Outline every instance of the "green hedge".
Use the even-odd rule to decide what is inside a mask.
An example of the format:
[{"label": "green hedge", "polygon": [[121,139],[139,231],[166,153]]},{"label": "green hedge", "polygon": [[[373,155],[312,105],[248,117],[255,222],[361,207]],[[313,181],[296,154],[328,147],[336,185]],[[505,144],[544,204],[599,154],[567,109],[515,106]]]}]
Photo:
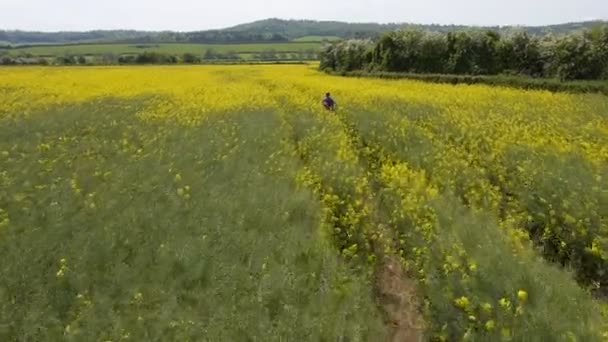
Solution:
[{"label": "green hedge", "polygon": [[368,77],[388,79],[406,79],[437,83],[458,84],[482,84],[498,86],[502,86],[525,89],[537,89],[555,92],[590,93],[600,93],[608,95],[608,81],[562,81],[555,79],[546,79],[521,76],[511,76],[507,75],[487,76],[458,75],[446,74],[423,74],[407,73],[385,72],[373,72],[361,71],[339,72],[326,71],[330,74],[351,77]]}]

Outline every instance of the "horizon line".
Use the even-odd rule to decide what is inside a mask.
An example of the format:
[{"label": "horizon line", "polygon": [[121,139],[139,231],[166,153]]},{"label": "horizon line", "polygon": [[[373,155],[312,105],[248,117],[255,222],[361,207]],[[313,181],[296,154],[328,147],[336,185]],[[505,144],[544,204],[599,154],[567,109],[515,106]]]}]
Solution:
[{"label": "horizon line", "polygon": [[27,29],[18,29],[0,28],[0,31],[9,32],[25,32],[48,33],[92,32],[103,31],[101,32],[120,31],[128,31],[152,33],[170,32],[179,33],[210,31],[216,31],[225,30],[244,25],[253,24],[258,22],[271,20],[292,21],[304,21],[322,23],[331,23],[354,24],[354,25],[361,24],[394,25],[408,25],[431,26],[440,26],[445,27],[449,26],[466,27],[491,28],[518,27],[537,28],[572,24],[598,22],[603,22],[608,23],[608,18],[584,19],[557,23],[541,25],[513,24],[499,25],[501,24],[491,25],[463,24],[449,23],[451,24],[429,23],[403,22],[364,22],[332,20],[298,19],[293,18],[287,19],[275,17],[271,17],[233,25],[206,29],[179,30],[171,29],[146,29],[124,28],[101,28],[91,29],[69,30],[49,30]]}]

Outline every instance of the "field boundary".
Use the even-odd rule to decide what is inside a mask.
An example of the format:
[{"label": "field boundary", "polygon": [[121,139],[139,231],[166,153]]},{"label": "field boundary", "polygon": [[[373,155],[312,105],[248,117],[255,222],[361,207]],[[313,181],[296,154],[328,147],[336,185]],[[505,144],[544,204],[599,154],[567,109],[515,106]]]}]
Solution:
[{"label": "field boundary", "polygon": [[346,71],[340,72],[336,71],[324,70],[328,74],[336,76],[360,78],[397,79],[403,79],[443,84],[485,85],[506,87],[519,89],[532,90],[546,90],[552,92],[585,93],[599,93],[608,96],[608,80],[603,81],[599,80],[591,81],[568,81],[564,82],[556,79],[548,79],[517,76],[495,75],[497,76],[477,75],[428,74],[388,72]]}]

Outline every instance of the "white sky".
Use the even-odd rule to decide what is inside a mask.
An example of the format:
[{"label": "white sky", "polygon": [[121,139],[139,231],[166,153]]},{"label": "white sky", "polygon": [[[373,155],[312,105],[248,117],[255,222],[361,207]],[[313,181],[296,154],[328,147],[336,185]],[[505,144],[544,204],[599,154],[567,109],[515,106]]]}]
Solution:
[{"label": "white sky", "polygon": [[0,29],[40,30],[45,31],[106,29],[172,30],[181,31],[200,30],[225,27],[266,18],[333,20],[356,22],[397,22],[481,25],[542,25],[594,19],[608,19],[608,0],[391,0],[265,0],[259,1],[243,0],[54,0],[0,0]]}]

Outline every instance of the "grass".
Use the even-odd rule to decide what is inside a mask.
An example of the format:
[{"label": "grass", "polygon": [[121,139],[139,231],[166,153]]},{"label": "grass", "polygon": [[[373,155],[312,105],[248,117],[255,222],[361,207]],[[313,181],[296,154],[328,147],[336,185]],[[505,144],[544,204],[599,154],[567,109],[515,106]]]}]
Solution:
[{"label": "grass", "polygon": [[330,41],[330,42],[334,41],[338,41],[342,39],[342,38],[335,36],[303,36],[305,37],[300,37],[292,40],[292,41],[297,42],[321,42]]},{"label": "grass", "polygon": [[261,43],[239,44],[181,44],[177,43],[173,44],[84,44],[62,45],[44,45],[28,47],[17,47],[12,49],[6,50],[10,55],[19,55],[30,54],[36,56],[62,56],[67,54],[80,55],[95,55],[114,54],[116,55],[141,53],[145,51],[172,54],[176,54],[193,53],[202,55],[206,50],[210,49],[220,53],[234,52],[240,54],[257,53],[270,50],[274,50],[278,53],[291,53],[309,50],[316,50],[321,46],[316,42],[287,42],[285,43]]}]

